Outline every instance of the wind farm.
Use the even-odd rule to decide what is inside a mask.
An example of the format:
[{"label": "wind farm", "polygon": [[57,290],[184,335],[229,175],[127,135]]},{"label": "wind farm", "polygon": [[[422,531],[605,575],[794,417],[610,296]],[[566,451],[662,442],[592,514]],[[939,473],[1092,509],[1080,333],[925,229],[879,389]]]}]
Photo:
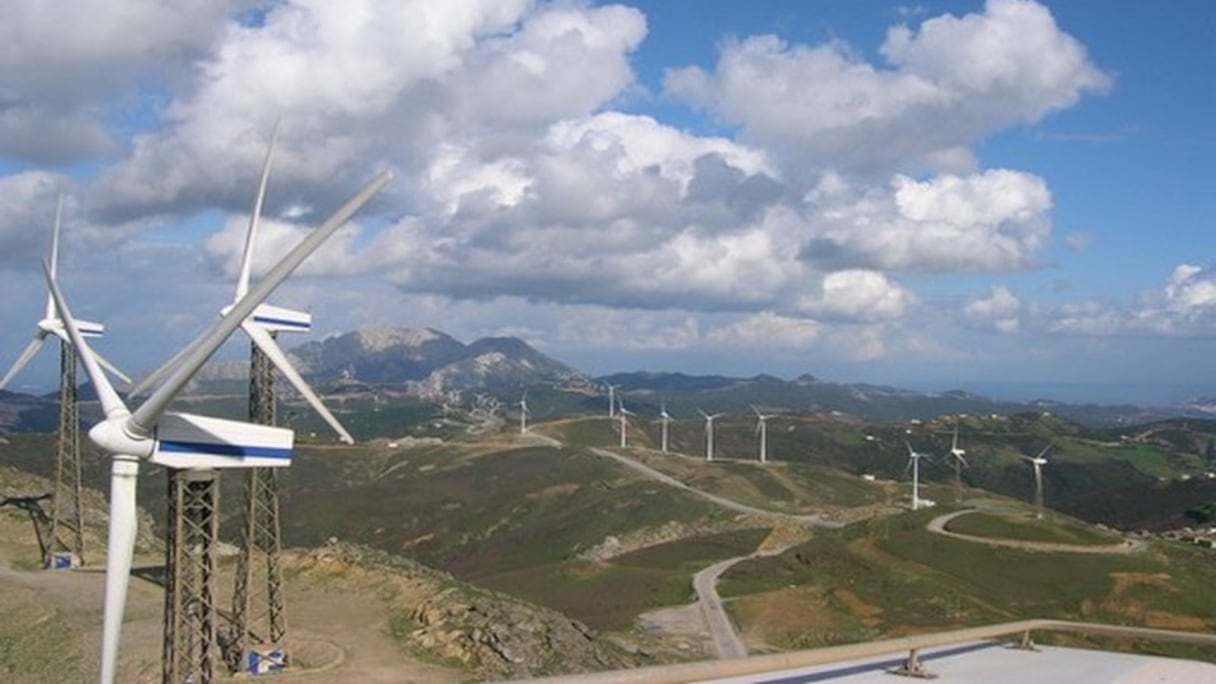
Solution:
[{"label": "wind farm", "polygon": [[1216,325],[1216,233],[1206,228],[1211,181],[1202,161],[1216,107],[1194,84],[1210,79],[1216,9],[1195,1],[1170,7],[978,0],[879,9],[853,3],[695,6],[654,0],[427,3],[88,3],[70,6],[14,0],[4,15],[0,118],[0,514],[0,680],[7,682],[452,682],[883,682],[896,676],[965,682],[1216,681],[1216,377],[1207,344]]}]

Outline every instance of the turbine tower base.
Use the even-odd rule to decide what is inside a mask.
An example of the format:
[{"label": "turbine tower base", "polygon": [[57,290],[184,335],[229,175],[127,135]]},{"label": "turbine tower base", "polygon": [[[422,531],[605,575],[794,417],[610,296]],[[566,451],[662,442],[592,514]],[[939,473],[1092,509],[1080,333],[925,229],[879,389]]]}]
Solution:
[{"label": "turbine tower base", "polygon": [[216,657],[218,653],[216,620],[214,551],[218,532],[218,476],[215,470],[171,470],[167,471],[169,490],[166,553],[165,625],[162,661],[162,681],[166,683],[191,682],[195,684],[208,684],[214,680]]}]

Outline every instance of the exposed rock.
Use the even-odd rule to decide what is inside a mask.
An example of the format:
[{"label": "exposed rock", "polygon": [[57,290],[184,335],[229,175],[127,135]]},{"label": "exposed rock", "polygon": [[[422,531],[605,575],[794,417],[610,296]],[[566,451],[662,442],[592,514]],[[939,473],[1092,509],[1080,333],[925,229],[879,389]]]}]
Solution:
[{"label": "exposed rock", "polygon": [[335,542],[309,553],[300,562],[308,568],[332,576],[338,575],[374,586],[398,616],[393,632],[409,650],[462,665],[479,679],[523,678],[622,668],[637,665],[637,659],[615,644],[601,638],[587,626],[553,611],[515,598],[459,582],[447,574],[407,559],[364,547]]}]

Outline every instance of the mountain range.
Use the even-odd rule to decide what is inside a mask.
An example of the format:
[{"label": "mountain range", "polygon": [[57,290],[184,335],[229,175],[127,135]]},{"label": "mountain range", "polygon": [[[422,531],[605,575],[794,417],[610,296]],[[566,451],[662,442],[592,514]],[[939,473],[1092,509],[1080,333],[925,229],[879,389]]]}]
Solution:
[{"label": "mountain range", "polygon": [[[525,388],[544,388],[557,394],[544,413],[548,415],[585,411],[594,405],[589,395],[600,394],[609,383],[641,405],[658,404],[660,398],[695,404],[707,410],[751,412],[751,405],[769,410],[833,414],[875,420],[926,419],[945,414],[1008,414],[1028,411],[1051,412],[1091,425],[1135,424],[1172,417],[1211,418],[1216,401],[1205,399],[1163,409],[1128,405],[1069,404],[1045,399],[1028,402],[996,400],[962,390],[928,393],[878,384],[825,382],[808,373],[789,380],[763,374],[747,378],[667,372],[632,372],[593,377],[548,356],[516,337],[485,337],[466,344],[434,328],[372,328],[334,335],[295,347],[287,353],[303,376],[325,395],[357,396],[364,392],[412,396],[440,403],[465,392],[478,391],[514,401],[514,394]],[[40,398],[0,391],[0,431],[53,430],[55,393]],[[190,391],[204,395],[243,395],[248,375],[247,361],[221,361],[207,365],[196,378]],[[91,389],[83,387],[80,398],[92,398]],[[289,397],[290,386],[282,381],[280,391]]]},{"label": "mountain range", "polygon": [[[335,335],[295,347],[287,353],[295,366],[310,383],[330,391],[351,392],[363,387],[392,387],[423,398],[440,400],[450,393],[474,389],[495,390],[532,386],[577,387],[589,385],[592,379],[578,371],[545,355],[516,337],[488,337],[466,344],[443,332],[430,328],[372,328]],[[196,391],[216,390],[216,383],[246,380],[247,362],[227,361],[208,366],[197,376]]]}]

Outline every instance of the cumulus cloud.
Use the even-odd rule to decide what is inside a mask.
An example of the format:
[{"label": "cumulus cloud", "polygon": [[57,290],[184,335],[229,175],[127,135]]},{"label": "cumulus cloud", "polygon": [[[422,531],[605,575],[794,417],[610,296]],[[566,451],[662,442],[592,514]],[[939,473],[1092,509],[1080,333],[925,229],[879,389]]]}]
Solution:
[{"label": "cumulus cloud", "polygon": [[814,46],[790,44],[775,36],[758,36],[726,43],[712,72],[694,66],[668,71],[665,87],[668,93],[708,109],[727,123],[741,127],[746,138],[784,153],[789,164],[886,171],[932,161],[970,161],[965,149],[992,132],[1011,126],[1036,122],[1052,112],[1071,106],[1084,94],[1108,88],[1112,79],[1093,65],[1082,45],[1059,28],[1047,7],[1028,0],[988,0],[982,12],[958,17],[947,15],[926,20],[917,28],[898,26],[890,30],[880,50],[891,66],[876,66],[861,60],[851,48],[837,40]]},{"label": "cumulus cloud", "polygon": [[836,320],[874,322],[901,318],[918,301],[915,294],[891,281],[881,273],[861,270],[847,270],[827,274],[823,279],[822,290],[818,297],[802,297],[797,304],[799,310],[817,318]]},{"label": "cumulus cloud", "polygon": [[38,0],[8,0],[0,11],[0,68],[5,75],[0,91],[0,155],[41,164],[67,163],[116,150],[118,144],[106,123],[114,107],[130,107],[129,90],[177,80],[202,55],[228,22],[233,11],[253,3],[249,0],[186,0],[168,3],[155,0],[85,0],[69,3],[49,3]]},{"label": "cumulus cloud", "polygon": [[[871,64],[842,42],[798,46],[772,36],[745,37],[723,45],[717,67],[672,70],[666,92],[703,106],[732,127],[712,136],[619,108],[639,88],[631,64],[648,31],[644,14],[626,6],[541,1],[285,0],[239,14],[250,2],[180,3],[171,8],[139,0],[89,0],[85,14],[127,8],[145,33],[130,36],[98,18],[98,29],[60,54],[44,43],[54,21],[26,17],[0,29],[22,55],[0,51],[0,66],[16,71],[41,55],[52,62],[44,82],[20,76],[0,101],[0,157],[9,161],[114,154],[78,181],[73,217],[92,238],[130,247],[134,233],[154,227],[166,244],[203,243],[190,253],[198,280],[216,276],[226,297],[236,269],[259,165],[275,118],[284,119],[254,266],[259,273],[376,170],[396,170],[392,188],[307,262],[301,272],[339,285],[305,291],[342,302],[341,320],[384,315],[386,297],[491,317],[489,301],[511,301],[512,320],[493,319],[492,329],[513,329],[531,311],[546,322],[523,327],[537,344],[645,349],[780,347],[830,349],[850,358],[876,359],[890,351],[890,334],[922,301],[902,280],[909,274],[1010,272],[1035,267],[1051,233],[1052,195],[1043,178],[1015,169],[980,169],[971,147],[994,131],[1039,120],[1110,84],[1043,6],[1022,0],[993,0],[977,13],[891,29],[881,49],[886,64]],[[54,175],[0,174],[0,263],[43,253],[27,226],[49,226]],[[1002,287],[963,311],[970,323],[1010,332],[1026,326],[1027,308]],[[1203,275],[1185,272],[1154,300],[1158,319],[1201,309]],[[133,137],[95,104],[137,109],[141,124]],[[1084,308],[1071,312],[1072,329],[1086,329]],[[374,281],[377,302],[355,303]]]},{"label": "cumulus cloud", "polygon": [[27,171],[0,177],[0,267],[34,269],[48,253],[55,213],[56,198],[64,183],[64,179],[54,174],[40,171]]},{"label": "cumulus cloud", "polygon": [[1211,269],[1189,264],[1183,264],[1176,267],[1164,289],[1166,310],[1184,317],[1191,318],[1216,310],[1216,274]]},{"label": "cumulus cloud", "polygon": [[137,137],[131,156],[105,173],[92,197],[96,211],[114,220],[151,212],[187,212],[210,206],[238,208],[248,200],[241,180],[255,167],[273,119],[285,116],[275,180],[290,185],[297,194],[333,203],[377,166],[394,166],[402,171],[398,192],[405,203],[427,203],[419,176],[446,147],[484,146],[497,157],[528,147],[556,121],[590,114],[633,82],[628,56],[645,34],[645,20],[639,12],[624,7],[480,0],[446,3],[361,0],[339,4],[302,1],[274,4],[258,25],[232,24],[202,65],[196,82],[167,108],[165,128]]},{"label": "cumulus cloud", "polygon": [[813,343],[820,334],[820,326],[813,321],[778,315],[772,312],[767,311],[745,317],[712,330],[707,335],[708,340],[720,344],[753,348],[758,347],[806,347]]},{"label": "cumulus cloud", "polygon": [[1157,290],[1144,293],[1135,302],[1123,303],[1091,300],[1070,303],[1045,313],[1044,329],[1052,332],[1086,336],[1154,336],[1210,337],[1216,329],[1216,270],[1189,264],[1181,264],[1175,268],[1164,286]]},{"label": "cumulus cloud", "polygon": [[963,309],[964,316],[973,324],[1005,334],[1012,334],[1018,332],[1021,324],[1020,315],[1022,303],[1008,288],[1001,286],[993,286],[989,296],[985,298],[976,298],[967,302]]},{"label": "cumulus cloud", "polygon": [[864,188],[853,193],[838,185],[829,191],[811,195],[816,231],[803,250],[803,259],[824,269],[853,267],[930,272],[957,271],[1009,271],[1029,268],[1050,234],[1051,195],[1044,182],[1036,176],[1018,171],[996,169],[964,177],[944,175],[921,181],[897,174],[889,188]]}]

